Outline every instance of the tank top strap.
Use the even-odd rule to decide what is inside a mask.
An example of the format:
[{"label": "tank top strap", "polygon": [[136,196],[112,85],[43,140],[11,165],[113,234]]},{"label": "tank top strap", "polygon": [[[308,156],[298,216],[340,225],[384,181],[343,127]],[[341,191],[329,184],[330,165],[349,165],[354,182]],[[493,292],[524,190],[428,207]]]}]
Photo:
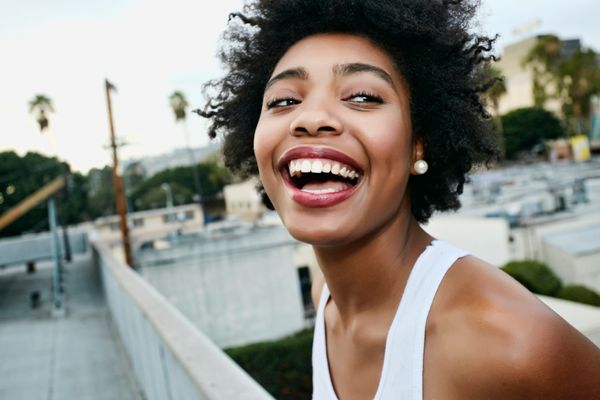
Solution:
[{"label": "tank top strap", "polygon": [[380,383],[374,399],[378,400],[399,399],[421,400],[423,395],[423,365],[426,321],[435,296],[445,274],[455,261],[469,253],[443,241],[435,239],[418,258],[411,272],[401,300],[387,337],[384,361]]},{"label": "tank top strap", "polygon": [[325,283],[322,290],[316,314],[312,351],[313,396],[313,400],[338,400],[330,378],[328,358],[327,356],[324,311],[330,296],[330,293],[326,283]]}]

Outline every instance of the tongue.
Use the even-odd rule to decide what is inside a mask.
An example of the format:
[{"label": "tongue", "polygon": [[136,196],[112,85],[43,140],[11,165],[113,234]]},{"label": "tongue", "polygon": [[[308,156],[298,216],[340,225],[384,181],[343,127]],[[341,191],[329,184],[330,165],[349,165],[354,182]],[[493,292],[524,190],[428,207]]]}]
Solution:
[{"label": "tongue", "polygon": [[331,192],[336,192],[349,189],[353,186],[349,184],[350,183],[334,180],[331,180],[323,182],[310,182],[306,184],[302,188],[302,190],[309,191],[320,191],[325,190]]}]

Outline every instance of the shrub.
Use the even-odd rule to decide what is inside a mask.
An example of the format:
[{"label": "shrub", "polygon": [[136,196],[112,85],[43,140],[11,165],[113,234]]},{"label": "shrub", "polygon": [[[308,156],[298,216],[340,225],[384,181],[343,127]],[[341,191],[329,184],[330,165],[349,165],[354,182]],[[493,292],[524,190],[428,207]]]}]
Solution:
[{"label": "shrub", "polygon": [[563,299],[577,302],[595,306],[600,306],[600,294],[589,288],[585,286],[581,285],[568,285],[561,288],[557,293],[557,297]]},{"label": "shrub", "polygon": [[562,285],[560,280],[545,264],[532,260],[518,261],[510,262],[501,268],[528,289],[533,292],[538,294],[550,296],[555,296],[561,288]]},{"label": "shrub", "polygon": [[226,349],[225,352],[273,396],[280,400],[292,400],[309,399],[312,394],[312,376],[311,355],[313,335],[312,329],[308,329],[297,334],[277,341],[259,343],[235,348]]}]

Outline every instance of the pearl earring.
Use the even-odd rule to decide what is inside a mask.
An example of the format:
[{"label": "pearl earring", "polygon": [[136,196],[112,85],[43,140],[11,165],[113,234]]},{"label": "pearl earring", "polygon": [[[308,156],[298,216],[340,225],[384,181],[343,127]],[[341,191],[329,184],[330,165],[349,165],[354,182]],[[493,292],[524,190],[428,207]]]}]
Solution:
[{"label": "pearl earring", "polygon": [[421,175],[425,174],[427,172],[428,168],[428,163],[424,160],[419,160],[414,163],[413,167],[416,173],[416,174]]}]

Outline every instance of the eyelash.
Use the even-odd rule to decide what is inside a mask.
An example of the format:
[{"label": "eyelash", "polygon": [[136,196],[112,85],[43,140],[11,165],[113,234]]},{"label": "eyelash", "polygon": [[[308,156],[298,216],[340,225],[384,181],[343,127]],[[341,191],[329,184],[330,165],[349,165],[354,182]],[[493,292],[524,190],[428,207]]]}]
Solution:
[{"label": "eyelash", "polygon": [[372,93],[365,91],[359,91],[361,92],[354,93],[349,96],[345,99],[343,100],[349,101],[354,98],[358,97],[362,97],[366,99],[366,101],[359,101],[361,102],[352,101],[353,103],[357,103],[361,104],[366,103],[372,103],[381,104],[384,102],[382,97],[373,93]]},{"label": "eyelash", "polygon": [[[354,93],[342,100],[357,104],[362,104],[371,103],[380,104],[384,103],[382,97],[373,93],[362,91]],[[267,109],[282,108],[298,104],[301,102],[295,98],[287,97],[282,97],[270,100],[266,105]],[[361,97],[365,99],[365,101],[352,101],[352,99],[357,97]],[[287,104],[277,104],[283,102]]]}]

